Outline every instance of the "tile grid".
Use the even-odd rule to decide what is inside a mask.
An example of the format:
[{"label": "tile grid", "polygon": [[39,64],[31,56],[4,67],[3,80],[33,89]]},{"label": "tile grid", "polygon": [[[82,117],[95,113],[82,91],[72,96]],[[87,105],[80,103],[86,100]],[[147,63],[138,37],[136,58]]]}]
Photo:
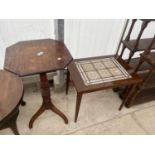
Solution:
[{"label": "tile grid", "polygon": [[[107,82],[119,80],[131,78],[131,77],[128,73],[118,61],[113,57],[109,58],[101,59],[87,60],[79,61],[75,62],[77,69],[78,69],[85,84],[85,85],[89,85],[102,83]],[[106,72],[110,74],[110,76],[105,78],[104,76],[103,78],[100,72],[102,71]],[[102,68],[98,69],[95,65],[95,63],[98,64],[100,63],[105,67],[101,69]],[[96,75],[96,79],[90,79],[92,78],[88,76],[88,73],[91,77],[91,75],[95,77]],[[114,70],[116,71],[115,73],[119,75],[114,75],[114,73],[110,70]],[[109,62],[109,67],[105,65],[105,61],[108,65]],[[111,64],[111,68],[110,66]],[[119,73],[116,73],[117,72]]]}]

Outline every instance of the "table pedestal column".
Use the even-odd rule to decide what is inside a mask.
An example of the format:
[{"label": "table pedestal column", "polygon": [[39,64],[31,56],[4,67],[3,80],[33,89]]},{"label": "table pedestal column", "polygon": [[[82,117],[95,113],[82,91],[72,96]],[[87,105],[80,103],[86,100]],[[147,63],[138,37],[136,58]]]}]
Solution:
[{"label": "table pedestal column", "polygon": [[51,98],[49,97],[51,96],[50,93],[50,89],[46,73],[41,73],[40,75],[41,89],[41,93],[43,100],[42,105],[38,111],[34,114],[29,123],[29,128],[32,128],[33,126],[34,121],[46,110],[51,110],[57,114],[63,119],[66,124],[68,124],[68,120],[66,116],[58,109],[56,108],[52,102]]}]

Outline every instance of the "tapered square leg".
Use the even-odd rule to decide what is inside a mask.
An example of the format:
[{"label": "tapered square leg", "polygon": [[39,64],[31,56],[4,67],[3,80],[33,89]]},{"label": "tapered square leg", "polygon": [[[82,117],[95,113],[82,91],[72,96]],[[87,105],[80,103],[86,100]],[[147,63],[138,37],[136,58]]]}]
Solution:
[{"label": "tapered square leg", "polygon": [[67,68],[67,72],[66,83],[66,95],[68,95],[69,86],[70,78],[70,74]]},{"label": "tapered square leg", "polygon": [[76,103],[75,116],[75,122],[77,122],[77,120],[78,116],[81,103],[82,95],[84,94],[80,93],[77,93]]}]

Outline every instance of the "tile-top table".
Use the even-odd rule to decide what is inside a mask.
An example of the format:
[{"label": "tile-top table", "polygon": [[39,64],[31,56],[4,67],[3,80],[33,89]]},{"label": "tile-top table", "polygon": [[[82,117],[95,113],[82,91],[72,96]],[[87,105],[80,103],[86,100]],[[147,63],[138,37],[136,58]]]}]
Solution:
[{"label": "tile-top table", "polygon": [[58,70],[61,70],[68,66],[68,65],[72,60],[73,59],[71,55],[66,47],[62,42],[51,39],[44,39],[40,40],[35,40],[25,41],[19,42],[11,46],[6,49],[5,62],[4,66],[5,70],[12,72],[22,77],[37,74],[41,75],[40,76],[41,89],[41,93],[43,100],[43,101],[42,105],[38,111],[34,114],[29,123],[29,128],[33,128],[33,123],[39,115],[40,115],[46,110],[50,109],[64,119],[64,120],[67,125],[68,121],[68,120],[66,116],[59,110],[54,106],[51,100],[50,96],[50,89],[46,73],[51,72]]},{"label": "tile-top table", "polygon": [[124,61],[123,60],[112,55],[113,56],[103,56],[79,59],[77,59],[71,62],[68,67],[67,75],[67,81],[66,94],[68,94],[69,84],[69,76],[71,76],[72,81],[75,87],[77,94],[76,99],[75,122],[77,122],[78,115],[80,108],[82,98],[83,94],[88,93],[94,92],[100,90],[111,88],[116,88],[122,86],[131,86],[128,92],[123,100],[119,110],[121,110],[122,106],[126,104],[129,100],[130,94],[134,89],[139,82],[141,82],[141,79],[139,75],[135,73],[133,73],[132,68]]}]

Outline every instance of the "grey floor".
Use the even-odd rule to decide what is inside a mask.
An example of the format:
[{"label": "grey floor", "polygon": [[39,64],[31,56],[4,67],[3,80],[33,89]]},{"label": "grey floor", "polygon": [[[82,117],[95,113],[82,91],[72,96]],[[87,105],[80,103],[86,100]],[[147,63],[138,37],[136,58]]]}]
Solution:
[{"label": "grey floor", "polygon": [[[20,106],[20,113],[17,122],[18,127],[20,134],[25,135],[71,135],[79,135],[77,134],[86,135],[113,135],[117,134],[122,135],[126,135],[132,134],[136,135],[147,134],[155,134],[155,100],[142,105],[134,106],[129,109],[123,108],[122,111],[118,111],[118,107],[120,106],[121,102],[117,94],[110,89],[96,92],[84,95],[82,101],[81,108],[79,114],[78,122],[74,124],[75,101],[76,93],[73,87],[70,88],[68,96],[66,96],[64,91],[62,92],[56,92],[51,88],[52,99],[54,104],[62,111],[65,113],[69,120],[69,125],[64,124],[63,120],[53,112],[47,111],[44,113],[36,120],[32,129],[29,129],[28,126],[29,121],[33,114],[37,111],[40,106],[42,101],[39,88],[37,84],[25,85],[25,94],[24,99],[27,103],[25,107]],[[0,135],[10,135],[13,133],[9,128],[4,130],[0,130]]]}]

